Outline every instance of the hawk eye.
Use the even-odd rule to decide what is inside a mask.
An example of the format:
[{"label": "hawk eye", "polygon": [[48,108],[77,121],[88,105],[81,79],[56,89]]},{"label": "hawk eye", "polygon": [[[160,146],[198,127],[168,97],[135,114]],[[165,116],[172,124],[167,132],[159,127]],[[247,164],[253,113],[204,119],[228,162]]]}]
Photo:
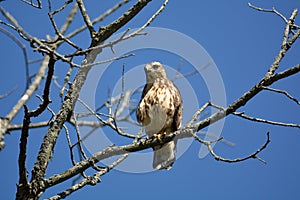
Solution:
[{"label": "hawk eye", "polygon": [[151,67],[156,70],[157,69],[159,68],[159,65],[156,65],[156,64]]}]

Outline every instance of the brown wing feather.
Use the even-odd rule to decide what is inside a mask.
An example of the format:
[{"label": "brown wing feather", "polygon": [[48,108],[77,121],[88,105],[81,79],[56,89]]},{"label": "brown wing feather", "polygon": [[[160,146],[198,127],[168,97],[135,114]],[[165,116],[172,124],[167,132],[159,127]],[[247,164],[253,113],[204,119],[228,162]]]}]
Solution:
[{"label": "brown wing feather", "polygon": [[183,109],[182,98],[178,88],[170,81],[172,83],[172,87],[174,87],[174,91],[176,91],[174,95],[175,96],[174,103],[175,110],[174,113],[172,127],[173,131],[180,129],[182,118],[182,111]]},{"label": "brown wing feather", "polygon": [[143,112],[139,109],[141,109],[139,105],[140,105],[141,101],[143,101],[144,98],[147,93],[153,85],[153,84],[154,83],[150,84],[149,83],[145,85],[143,89],[141,98],[138,105],[136,112],[136,117],[139,123],[141,123],[145,117],[144,115],[143,117]]},{"label": "brown wing feather", "polygon": [[174,119],[173,117],[173,122],[172,127],[173,125],[173,131],[175,131],[179,129],[180,129],[181,125],[182,117],[182,111],[183,107],[181,102],[176,108],[175,106]]}]

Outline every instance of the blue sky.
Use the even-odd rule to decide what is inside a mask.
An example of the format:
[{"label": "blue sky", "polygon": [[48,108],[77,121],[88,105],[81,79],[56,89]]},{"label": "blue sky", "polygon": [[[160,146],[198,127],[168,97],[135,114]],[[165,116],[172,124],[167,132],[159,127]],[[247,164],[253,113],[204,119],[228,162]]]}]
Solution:
[{"label": "blue sky", "polygon": [[[176,162],[171,171],[159,171],[144,173],[130,173],[114,170],[102,177],[102,183],[95,186],[89,186],[71,195],[68,199],[97,199],[104,198],[117,199],[121,198],[142,199],[166,198],[179,199],[185,198],[197,199],[299,199],[300,159],[298,153],[300,149],[300,129],[279,127],[256,123],[230,116],[225,121],[222,136],[236,145],[232,147],[219,143],[215,147],[215,151],[224,157],[233,158],[245,156],[259,148],[265,141],[267,131],[271,132],[271,143],[260,155],[268,164],[263,164],[255,159],[239,163],[231,164],[216,161],[210,156],[199,159],[198,155],[201,144],[194,142]],[[279,50],[285,25],[279,17],[273,14],[255,11],[247,6],[248,1],[236,0],[229,2],[212,0],[191,2],[181,1],[171,1],[151,26],[171,29],[186,35],[201,44],[213,60],[222,77],[226,93],[227,104],[231,103],[245,92],[264,76]],[[25,89],[24,62],[20,49],[6,35],[0,34],[1,47],[2,71],[0,75],[0,95],[17,86],[17,90],[11,96],[0,100],[0,115],[4,117]],[[266,91],[259,94],[239,110],[253,116],[278,121],[300,123],[299,106],[280,95]],[[154,49],[133,52],[137,55],[124,60],[114,62],[105,72],[105,76],[99,83],[95,97],[98,103],[105,99],[108,87],[113,88],[122,72],[120,67],[124,62],[126,73],[138,65],[157,60],[176,69],[180,61],[180,56]],[[4,163],[0,167],[2,179],[5,183],[0,189],[2,199],[14,199],[18,177],[17,163],[20,132],[14,131],[5,137],[6,147],[0,154],[0,160]],[[35,10],[19,2],[5,1],[0,4],[10,12],[31,35],[44,38],[46,34],[54,34],[47,20],[47,5],[41,10]],[[62,131],[46,176],[66,170],[71,165],[65,135]],[[46,128],[30,131],[28,157],[27,163],[29,173],[34,163]],[[274,1],[250,1],[255,5],[266,8],[274,7],[286,17],[300,4],[296,1]],[[151,2],[140,14],[120,31],[141,26],[160,6],[160,1]],[[294,96],[300,98],[300,78],[299,74],[274,84],[274,88],[284,89]],[[210,99],[209,94],[200,75],[189,78],[200,106]],[[281,63],[279,71],[299,64],[300,45],[298,40]],[[87,9],[93,19],[118,1],[101,1],[91,3],[87,1]],[[67,182],[50,189],[44,194],[43,199],[51,196],[70,186],[71,182]],[[56,67],[55,73],[61,83],[68,68],[66,64],[60,63]],[[55,100],[51,106],[55,112],[59,109],[58,88],[53,85],[51,98]],[[83,47],[89,46],[87,34],[82,34],[73,40]],[[132,5],[133,1],[108,18],[101,25],[109,23]],[[193,66],[183,59],[184,72],[188,72]],[[34,98],[28,103],[29,108],[34,109],[39,101]],[[79,15],[71,28],[79,27],[83,22]],[[113,140],[121,145],[129,141],[111,136]],[[22,123],[23,112],[12,121],[17,124]],[[30,59],[41,58],[28,48]],[[37,69],[39,64],[33,64],[30,69],[32,75]],[[189,97],[183,96],[185,105],[192,103]],[[45,120],[49,119],[49,114],[43,114],[40,119]],[[69,48],[64,47],[59,51],[63,53]],[[41,88],[37,93],[41,95]],[[59,15],[56,19],[60,22]],[[300,21],[297,17],[296,24]]]}]

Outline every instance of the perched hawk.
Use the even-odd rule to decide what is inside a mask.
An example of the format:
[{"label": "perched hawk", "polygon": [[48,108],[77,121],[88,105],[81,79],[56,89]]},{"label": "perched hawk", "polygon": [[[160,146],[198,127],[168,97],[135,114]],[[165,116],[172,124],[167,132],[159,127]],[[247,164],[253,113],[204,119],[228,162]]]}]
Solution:
[{"label": "perched hawk", "polygon": [[[157,62],[151,62],[144,67],[146,78],[146,84],[143,90],[142,96],[136,111],[137,119],[143,126],[148,137],[159,137],[163,134],[168,134],[179,129],[181,125],[182,115],[182,104],[181,95],[177,87],[167,78],[166,73],[161,63]],[[163,145],[156,146],[153,148],[154,152],[153,167],[155,169],[170,169],[175,160],[176,141],[171,141]]]}]

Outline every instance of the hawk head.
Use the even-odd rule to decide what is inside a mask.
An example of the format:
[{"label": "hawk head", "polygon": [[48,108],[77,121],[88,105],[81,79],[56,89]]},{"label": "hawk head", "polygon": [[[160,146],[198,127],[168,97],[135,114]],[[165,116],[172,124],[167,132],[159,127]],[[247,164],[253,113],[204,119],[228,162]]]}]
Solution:
[{"label": "hawk head", "polygon": [[144,68],[145,72],[147,81],[147,83],[153,83],[157,78],[161,78],[165,79],[167,78],[165,70],[162,65],[161,63],[157,62],[153,62],[146,64]]}]

